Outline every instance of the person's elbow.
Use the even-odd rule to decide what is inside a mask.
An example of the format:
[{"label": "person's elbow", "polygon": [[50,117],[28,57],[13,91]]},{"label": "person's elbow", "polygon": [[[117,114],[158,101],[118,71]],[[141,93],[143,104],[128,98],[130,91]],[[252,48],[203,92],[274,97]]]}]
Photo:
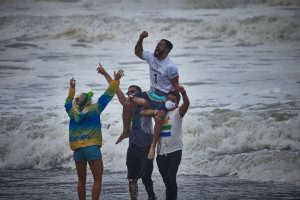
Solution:
[{"label": "person's elbow", "polygon": [[189,100],[187,103],[187,107],[189,108],[190,104]]},{"label": "person's elbow", "polygon": [[187,108],[190,106],[190,101],[188,100],[187,99],[184,103]]},{"label": "person's elbow", "polygon": [[141,59],[142,59],[142,51],[135,50],[135,55]]}]

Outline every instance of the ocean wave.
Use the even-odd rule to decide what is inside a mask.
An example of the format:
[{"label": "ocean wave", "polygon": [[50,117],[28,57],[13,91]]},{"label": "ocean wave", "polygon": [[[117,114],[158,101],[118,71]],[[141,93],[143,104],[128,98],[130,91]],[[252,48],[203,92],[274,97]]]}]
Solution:
[{"label": "ocean wave", "polygon": [[[246,113],[230,110],[216,109],[210,112],[190,113],[185,117],[183,125],[183,141],[184,145],[182,162],[179,173],[196,174],[214,176],[235,176],[251,180],[264,181],[268,180],[295,183],[300,183],[300,158],[299,154],[300,128],[300,117],[296,116],[284,121],[277,121],[272,116],[260,115],[253,113]],[[74,168],[72,157],[72,152],[69,148],[68,139],[68,119],[66,115],[62,117],[36,114],[32,115],[26,115],[2,117],[1,122],[0,140],[7,142],[0,144],[0,168],[11,169],[37,168],[46,169],[55,167]],[[126,151],[128,145],[128,139],[117,145],[115,143],[122,129],[121,115],[118,119],[104,115],[103,119],[110,125],[103,128],[103,142],[102,152],[105,165],[105,169],[112,171],[126,171],[125,163]]]},{"label": "ocean wave", "polygon": [[[257,5],[261,4],[269,6],[299,6],[300,2],[296,0],[164,0],[166,1],[154,0],[150,1],[146,0],[133,0],[129,2],[126,0],[119,0],[115,1],[103,0],[99,1],[87,0],[48,0],[46,1],[55,2],[76,3],[82,6],[87,7],[112,7],[118,5],[122,7],[127,7],[125,6],[131,7],[136,5],[140,7],[159,8],[174,8],[203,9],[230,8],[239,7],[243,7],[249,5]],[[44,1],[42,0],[34,0],[37,1]]]},{"label": "ocean wave", "polygon": [[0,18],[0,41],[4,41],[17,39],[21,40],[36,39],[56,39],[60,38],[73,39],[90,42],[107,40],[123,42],[135,42],[142,27],[147,30],[155,37],[165,36],[180,40],[221,40],[224,42],[234,43],[238,45],[254,45],[273,44],[300,41],[300,21],[298,16],[287,16],[283,17],[271,16],[260,16],[243,19],[234,19],[228,18],[209,21],[191,19],[191,20],[179,18],[129,19],[98,14],[99,15],[91,15],[83,16],[79,15],[73,16],[56,16],[52,17],[32,16],[8,16]]}]

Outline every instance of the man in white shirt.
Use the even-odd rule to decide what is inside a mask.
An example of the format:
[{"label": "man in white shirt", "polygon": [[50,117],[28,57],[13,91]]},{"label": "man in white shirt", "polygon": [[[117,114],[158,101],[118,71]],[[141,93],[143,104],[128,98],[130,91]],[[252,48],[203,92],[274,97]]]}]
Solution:
[{"label": "man in white shirt", "polygon": [[[157,157],[156,159],[159,170],[165,184],[166,188],[166,200],[173,200],[177,199],[177,186],[176,177],[179,165],[180,165],[183,145],[182,140],[182,120],[188,109],[190,104],[188,97],[185,90],[181,85],[178,88],[182,96],[183,100],[183,104],[179,107],[180,97],[179,93],[171,90],[167,96],[166,102],[166,106],[168,111],[165,117],[163,124],[162,130],[159,136],[157,144]],[[150,116],[154,114],[155,110],[144,110],[139,114],[146,116]]]},{"label": "man in white shirt", "polygon": [[[148,63],[150,72],[150,90],[146,92],[142,92],[130,97],[130,101],[132,101],[136,104],[142,105],[144,108],[149,109],[156,110],[154,117],[155,122],[153,139],[154,138],[158,138],[162,125],[164,117],[166,113],[165,102],[168,92],[174,89],[177,90],[179,78],[178,69],[170,59],[168,56],[169,53],[173,47],[172,43],[165,39],[160,40],[155,49],[154,53],[150,53],[143,50],[143,45],[142,45],[144,38],[148,37],[148,32],[144,31],[140,34],[139,39],[135,47],[135,55],[144,60]],[[130,111],[135,105],[131,102],[127,101],[123,107],[123,132],[121,136],[124,138],[129,136],[130,131]],[[154,159],[155,152],[156,142],[154,143],[155,139],[153,140],[148,157],[150,159]]]}]

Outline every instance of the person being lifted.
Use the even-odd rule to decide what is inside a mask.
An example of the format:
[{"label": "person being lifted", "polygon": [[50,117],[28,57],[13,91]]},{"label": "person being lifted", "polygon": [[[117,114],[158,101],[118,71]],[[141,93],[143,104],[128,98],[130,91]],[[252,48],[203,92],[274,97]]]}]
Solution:
[{"label": "person being lifted", "polygon": [[142,105],[146,109],[151,109],[155,111],[154,116],[154,122],[155,120],[153,139],[150,150],[148,156],[149,159],[154,159],[155,153],[156,144],[163,124],[163,120],[165,116],[167,110],[165,104],[166,98],[168,93],[172,90],[178,90],[178,85],[179,80],[178,69],[168,56],[174,45],[169,41],[165,39],[161,39],[157,45],[155,49],[154,54],[143,50],[143,40],[148,36],[148,32],[144,31],[140,34],[140,36],[135,47],[135,55],[141,59],[146,61],[149,65],[150,77],[150,90],[146,92],[141,92],[130,96],[124,104],[122,118],[123,116],[123,132],[121,135],[121,139],[129,136],[130,132],[130,117],[131,111],[135,104]]}]

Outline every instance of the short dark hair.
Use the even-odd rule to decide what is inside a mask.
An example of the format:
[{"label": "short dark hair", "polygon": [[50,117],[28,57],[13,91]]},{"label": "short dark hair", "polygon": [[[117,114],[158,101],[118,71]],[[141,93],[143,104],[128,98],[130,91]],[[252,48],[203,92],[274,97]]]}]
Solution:
[{"label": "short dark hair", "polygon": [[132,85],[128,87],[128,89],[132,87],[134,87],[139,91],[137,92],[142,92],[141,88],[139,86],[135,85]]},{"label": "short dark hair", "polygon": [[161,40],[166,42],[166,46],[169,50],[169,54],[171,50],[172,50],[173,46],[173,44],[169,41],[165,39],[163,39]]},{"label": "short dark hair", "polygon": [[181,97],[179,93],[174,91],[170,91],[167,96],[170,94],[174,95],[176,97],[177,101],[177,103],[179,103],[181,98]]}]

